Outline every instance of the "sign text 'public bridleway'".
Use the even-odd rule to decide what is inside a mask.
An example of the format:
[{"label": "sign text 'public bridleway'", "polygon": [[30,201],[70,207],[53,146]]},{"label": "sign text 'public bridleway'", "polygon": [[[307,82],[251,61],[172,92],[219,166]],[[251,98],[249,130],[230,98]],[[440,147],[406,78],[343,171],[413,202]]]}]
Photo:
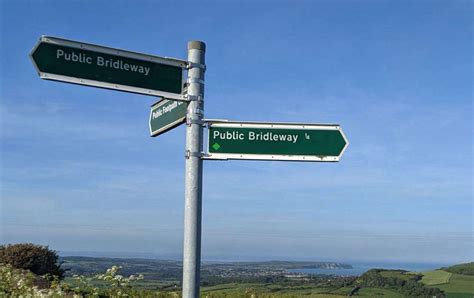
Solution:
[{"label": "sign text 'public bridleway'", "polygon": [[30,56],[41,78],[77,84],[131,92],[180,100],[185,100],[182,94],[183,80],[183,70],[187,65],[187,61],[143,54],[100,46],[53,37],[42,36],[32,51]]},{"label": "sign text 'public bridleway'", "polygon": [[348,142],[340,126],[335,124],[309,124],[241,122],[218,121],[208,120],[208,152],[205,159],[238,159],[271,160],[315,161],[330,162],[339,161],[347,146]]}]

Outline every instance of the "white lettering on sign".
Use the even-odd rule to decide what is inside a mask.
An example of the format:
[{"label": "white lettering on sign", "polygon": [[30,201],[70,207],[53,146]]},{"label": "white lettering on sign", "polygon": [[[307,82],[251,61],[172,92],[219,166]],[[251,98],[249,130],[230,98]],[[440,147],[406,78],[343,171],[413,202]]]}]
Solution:
[{"label": "white lettering on sign", "polygon": [[220,132],[216,130],[213,133],[213,135],[214,139],[218,138],[221,140],[244,140],[244,133],[240,133],[236,131],[231,131],[233,132],[228,131],[224,132]]},{"label": "white lettering on sign", "polygon": [[[283,142],[289,142],[295,144],[298,140],[298,134],[283,134],[271,132],[262,132],[248,131],[247,138],[248,141],[260,141]],[[246,140],[244,132],[233,131],[229,131],[221,132],[215,129],[212,134],[213,138],[217,140]]]},{"label": "white lettering on sign", "polygon": [[284,134],[278,134],[271,132],[264,133],[262,132],[257,133],[250,130],[248,136],[250,141],[279,141],[296,143],[298,139],[298,135]]},{"label": "white lettering on sign", "polygon": [[81,54],[76,54],[75,52],[67,53],[60,49],[57,50],[56,58],[58,59],[62,58],[67,61],[77,62],[81,63],[92,64],[92,57],[88,57],[84,54],[80,53]]},{"label": "white lettering on sign", "polygon": [[163,115],[172,111],[179,106],[183,104],[183,102],[174,101],[170,104],[166,104],[157,109],[158,110],[153,111],[152,115],[152,119],[155,119]]},{"label": "white lettering on sign", "polygon": [[[116,69],[130,72],[134,72],[148,76],[150,71],[150,67],[134,64],[128,63],[119,58],[105,58],[101,56],[97,56],[95,63],[97,66]],[[56,59],[61,59],[72,62],[84,64],[93,64],[94,60],[93,58],[84,53],[77,53],[73,51],[67,52],[61,49],[57,49],[56,54]]]}]

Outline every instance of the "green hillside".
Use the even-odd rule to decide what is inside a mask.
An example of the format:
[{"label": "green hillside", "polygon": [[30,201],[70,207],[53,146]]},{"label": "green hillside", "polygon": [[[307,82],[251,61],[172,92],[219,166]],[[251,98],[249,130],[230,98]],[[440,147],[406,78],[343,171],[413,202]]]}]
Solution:
[{"label": "green hillside", "polygon": [[433,270],[435,271],[424,272],[421,282],[428,286],[435,285],[447,284],[452,276],[453,274],[449,272],[441,270]]},{"label": "green hillside", "polygon": [[449,272],[458,274],[474,276],[474,262],[470,262],[472,263],[468,263],[451,266],[446,268],[442,268],[442,270]]},{"label": "green hillside", "polygon": [[448,283],[436,285],[426,285],[428,286],[438,288],[446,293],[448,298],[455,297],[455,298],[466,297],[470,298],[474,297],[474,276],[456,274],[452,274],[451,278],[450,278]]},{"label": "green hillside", "polygon": [[[448,298],[474,298],[474,276],[454,273],[443,270],[437,270],[420,273],[411,272],[400,270],[394,270],[372,269],[358,278],[352,283],[338,287],[333,285],[311,284],[305,284],[295,285],[272,283],[267,284],[263,283],[236,283],[222,284],[215,286],[202,288],[202,293],[201,297],[252,297],[276,297],[347,297],[356,286],[361,287],[354,294],[359,297],[384,297],[388,298],[405,297],[420,297],[427,296],[445,297],[439,290],[443,291]],[[448,267],[456,270],[460,269],[465,270],[467,264]]]},{"label": "green hillside", "polygon": [[[436,270],[422,273],[423,275],[421,282],[428,287],[437,288],[445,292],[448,298],[470,298],[474,297],[474,275],[472,274],[474,271],[474,263],[467,263],[444,268],[441,270]],[[461,271],[465,274],[460,274]]]},{"label": "green hillside", "polygon": [[362,275],[355,281],[354,285],[357,285],[363,289],[379,290],[380,289],[387,289],[406,297],[444,297],[443,293],[436,287],[428,287],[423,283],[418,282],[422,279],[422,274],[410,272],[402,270],[371,269]]},{"label": "green hillside", "polygon": [[[204,278],[201,289],[201,297],[214,298],[253,297],[257,298],[274,297],[288,298],[293,297],[342,297],[354,296],[363,297],[379,297],[394,298],[401,297],[474,298],[474,275],[460,274],[455,272],[469,272],[474,263],[463,264],[425,272],[411,272],[403,270],[372,269],[359,276],[337,276],[290,274],[284,269],[293,265],[289,262],[263,262],[259,263],[231,263],[207,264],[203,266]],[[74,292],[88,294],[97,292],[104,295],[124,291],[131,297],[174,297],[180,295],[179,274],[181,268],[179,262],[141,259],[105,259],[74,257],[64,260],[64,264],[82,276],[68,276],[58,284],[51,291],[59,290],[68,293]],[[0,265],[0,281],[11,279],[11,283],[0,282],[0,297],[17,297],[35,290],[32,286],[37,278],[31,273],[26,277],[25,272],[8,265]],[[14,275],[28,281],[28,288],[19,288],[17,280],[9,277]],[[119,264],[100,272],[98,268],[115,263]],[[116,277],[125,282],[125,286],[114,283]],[[128,274],[142,277],[132,279]],[[106,274],[110,279],[103,278]],[[88,274],[91,269],[94,273]]]},{"label": "green hillside", "polygon": [[[248,283],[249,284],[235,283],[228,284],[222,284],[217,286],[201,288],[201,298],[219,298],[223,297],[232,298],[242,297],[271,298],[295,298],[299,297],[316,298],[340,298],[347,297],[353,288],[352,287],[328,288],[320,287],[316,285],[300,286],[284,286],[276,284]],[[374,297],[397,298],[401,298],[405,296],[391,289],[371,288],[363,288],[356,293],[357,297]]]}]

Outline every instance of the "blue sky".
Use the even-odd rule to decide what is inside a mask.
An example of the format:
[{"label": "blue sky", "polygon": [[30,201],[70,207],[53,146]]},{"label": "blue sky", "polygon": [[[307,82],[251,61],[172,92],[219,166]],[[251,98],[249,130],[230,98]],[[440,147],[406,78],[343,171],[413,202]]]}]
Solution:
[{"label": "blue sky", "polygon": [[156,138],[149,137],[148,127],[149,107],[157,98],[40,80],[27,56],[41,35],[50,35],[156,55],[186,58],[186,41],[197,39],[207,42],[207,61],[205,110],[206,118],[254,121],[340,123],[351,143],[340,163],[306,163],[238,161],[204,162],[202,259],[258,259],[456,262],[473,261],[473,208],[472,1],[195,1],[1,1],[0,135],[1,144],[0,243],[31,242],[45,244],[58,251],[131,252],[180,257],[182,249],[184,185],[184,126]]}]

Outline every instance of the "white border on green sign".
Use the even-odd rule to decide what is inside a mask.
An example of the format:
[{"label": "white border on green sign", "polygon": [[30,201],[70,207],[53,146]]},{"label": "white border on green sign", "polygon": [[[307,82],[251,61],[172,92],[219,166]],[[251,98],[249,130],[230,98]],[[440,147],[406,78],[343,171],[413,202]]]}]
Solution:
[{"label": "white border on green sign", "polygon": [[148,89],[124,85],[84,79],[42,72],[38,68],[32,56],[35,51],[41,43],[48,43],[80,49],[88,50],[96,52],[124,57],[174,66],[186,69],[188,63],[187,61],[174,58],[162,57],[138,53],[130,51],[95,45],[59,38],[47,36],[42,36],[32,50],[30,54],[30,58],[41,79],[54,80],[76,84],[96,87],[116,90],[135,93],[172,99],[182,101],[188,101],[183,94],[172,93]]},{"label": "white border on green sign", "polygon": [[206,153],[203,157],[203,159],[216,160],[226,160],[230,159],[243,160],[263,160],[286,161],[301,161],[324,162],[338,162],[348,147],[349,143],[339,124],[318,124],[300,123],[278,122],[268,123],[270,122],[254,122],[230,121],[224,120],[206,119],[209,128],[212,127],[231,127],[254,128],[269,128],[292,129],[324,130],[339,130],[346,144],[338,156],[320,156],[286,155],[251,154],[240,154],[218,153],[209,153],[209,129],[207,132]]},{"label": "white border on green sign", "polygon": [[[181,124],[185,121],[186,117],[186,115],[177,119],[169,124],[158,129],[153,131],[151,125],[153,111],[157,109],[163,105],[171,101],[167,99],[163,99],[152,105],[150,112],[149,121],[149,127],[150,135],[151,137],[155,137],[161,134],[166,132],[171,129]],[[187,103],[182,103],[185,104]]]}]

